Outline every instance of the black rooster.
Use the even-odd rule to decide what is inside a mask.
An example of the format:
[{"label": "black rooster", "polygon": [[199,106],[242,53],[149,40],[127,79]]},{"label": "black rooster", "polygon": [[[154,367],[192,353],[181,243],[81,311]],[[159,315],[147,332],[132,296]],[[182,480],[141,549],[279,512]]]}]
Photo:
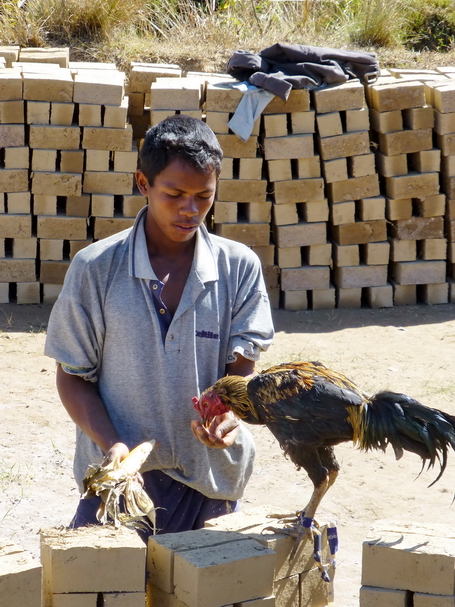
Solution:
[{"label": "black rooster", "polygon": [[432,484],[440,478],[446,468],[449,445],[455,450],[455,417],[436,409],[428,408],[407,395],[391,392],[381,392],[371,397],[364,393],[349,379],[317,362],[295,362],[282,364],[268,369],[249,379],[238,376],[227,376],[220,379],[210,388],[204,391],[199,399],[193,397],[193,402],[205,425],[209,426],[213,418],[230,410],[247,423],[265,425],[277,439],[284,452],[299,469],[304,467],[314,485],[314,490],[301,518],[291,532],[296,538],[293,555],[299,542],[308,535],[313,535],[314,516],[323,496],[335,481],[340,468],[335,456],[333,445],[352,440],[361,450],[386,449],[390,443],[397,459],[401,458],[404,450],[418,454],[431,468],[438,460],[440,467],[439,474]]}]

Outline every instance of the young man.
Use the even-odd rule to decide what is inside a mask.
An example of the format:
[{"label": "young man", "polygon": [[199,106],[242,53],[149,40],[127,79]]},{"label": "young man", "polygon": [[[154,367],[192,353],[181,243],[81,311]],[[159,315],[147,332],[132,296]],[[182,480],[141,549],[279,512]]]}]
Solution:
[{"label": "young man", "polygon": [[[201,528],[204,521],[235,509],[253,469],[254,445],[250,433],[230,415],[220,416],[209,432],[202,426],[190,400],[225,374],[251,375],[260,352],[268,347],[273,336],[270,308],[258,258],[244,245],[208,234],[203,222],[214,201],[223,153],[214,134],[203,122],[183,115],[170,117],[149,130],[140,152],[141,169],[136,174],[137,186],[148,202],[130,229],[88,246],[74,257],[49,322],[45,353],[57,360],[57,387],[62,402],[77,427],[74,469],[79,488],[88,466],[105,458],[125,457],[129,450],[147,440],[156,439],[157,443],[144,467],[144,487],[156,505],[157,528],[163,533]],[[80,501],[72,526],[96,523],[97,498]]]}]

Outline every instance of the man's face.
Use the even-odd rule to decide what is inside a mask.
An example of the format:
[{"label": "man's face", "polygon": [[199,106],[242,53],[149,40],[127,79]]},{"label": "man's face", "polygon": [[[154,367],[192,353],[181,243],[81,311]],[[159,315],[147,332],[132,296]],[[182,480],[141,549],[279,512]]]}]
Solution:
[{"label": "man's face", "polygon": [[153,238],[155,242],[170,243],[187,242],[193,237],[213,203],[217,184],[216,174],[214,170],[203,173],[197,171],[187,162],[177,159],[172,162],[160,173],[156,177],[151,187],[142,170],[135,173],[139,191],[148,198],[148,208],[146,222],[146,233]]}]

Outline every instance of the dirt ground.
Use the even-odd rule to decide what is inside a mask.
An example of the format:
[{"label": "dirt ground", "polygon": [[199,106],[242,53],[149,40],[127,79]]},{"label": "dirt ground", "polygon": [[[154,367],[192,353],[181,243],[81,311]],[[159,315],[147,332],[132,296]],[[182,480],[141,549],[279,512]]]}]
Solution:
[{"label": "dirt ground", "polygon": [[[78,493],[72,478],[72,461],[75,431],[71,421],[60,404],[54,385],[55,363],[42,355],[50,306],[1,305],[0,311],[0,537],[10,538],[39,558],[39,529],[69,524],[78,499]],[[455,305],[401,307],[377,310],[366,309],[301,312],[274,311],[277,334],[274,344],[262,358],[259,368],[289,360],[318,360],[348,376],[367,392],[389,389],[410,394],[425,404],[455,414]],[[436,475],[436,470],[424,471],[419,477],[420,459],[408,453],[397,463],[391,451],[362,453],[345,443],[336,450],[342,470],[336,483],[322,502],[318,518],[321,522],[334,519],[338,522],[340,544],[335,582],[335,606],[340,607],[357,607],[360,584],[362,543],[367,536],[372,523],[379,519],[398,519],[416,522],[430,521],[455,523],[455,506],[452,502],[455,488],[455,453],[451,455],[446,473],[435,486],[427,488]],[[258,450],[254,473],[243,500],[244,508],[266,504],[288,507],[290,511],[303,507],[311,491],[311,485],[304,472],[297,472],[292,464],[283,457],[278,445],[266,428],[253,428]]]}]

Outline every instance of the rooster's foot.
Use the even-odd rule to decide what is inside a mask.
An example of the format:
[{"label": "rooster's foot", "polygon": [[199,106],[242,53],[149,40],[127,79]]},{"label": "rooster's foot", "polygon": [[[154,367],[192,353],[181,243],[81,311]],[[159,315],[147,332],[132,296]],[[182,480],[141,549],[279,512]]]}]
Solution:
[{"label": "rooster's foot", "polygon": [[285,514],[281,513],[277,513],[267,514],[266,518],[276,519],[285,524],[297,524],[301,519],[305,511],[300,510],[295,513],[296,514],[290,513]]}]

